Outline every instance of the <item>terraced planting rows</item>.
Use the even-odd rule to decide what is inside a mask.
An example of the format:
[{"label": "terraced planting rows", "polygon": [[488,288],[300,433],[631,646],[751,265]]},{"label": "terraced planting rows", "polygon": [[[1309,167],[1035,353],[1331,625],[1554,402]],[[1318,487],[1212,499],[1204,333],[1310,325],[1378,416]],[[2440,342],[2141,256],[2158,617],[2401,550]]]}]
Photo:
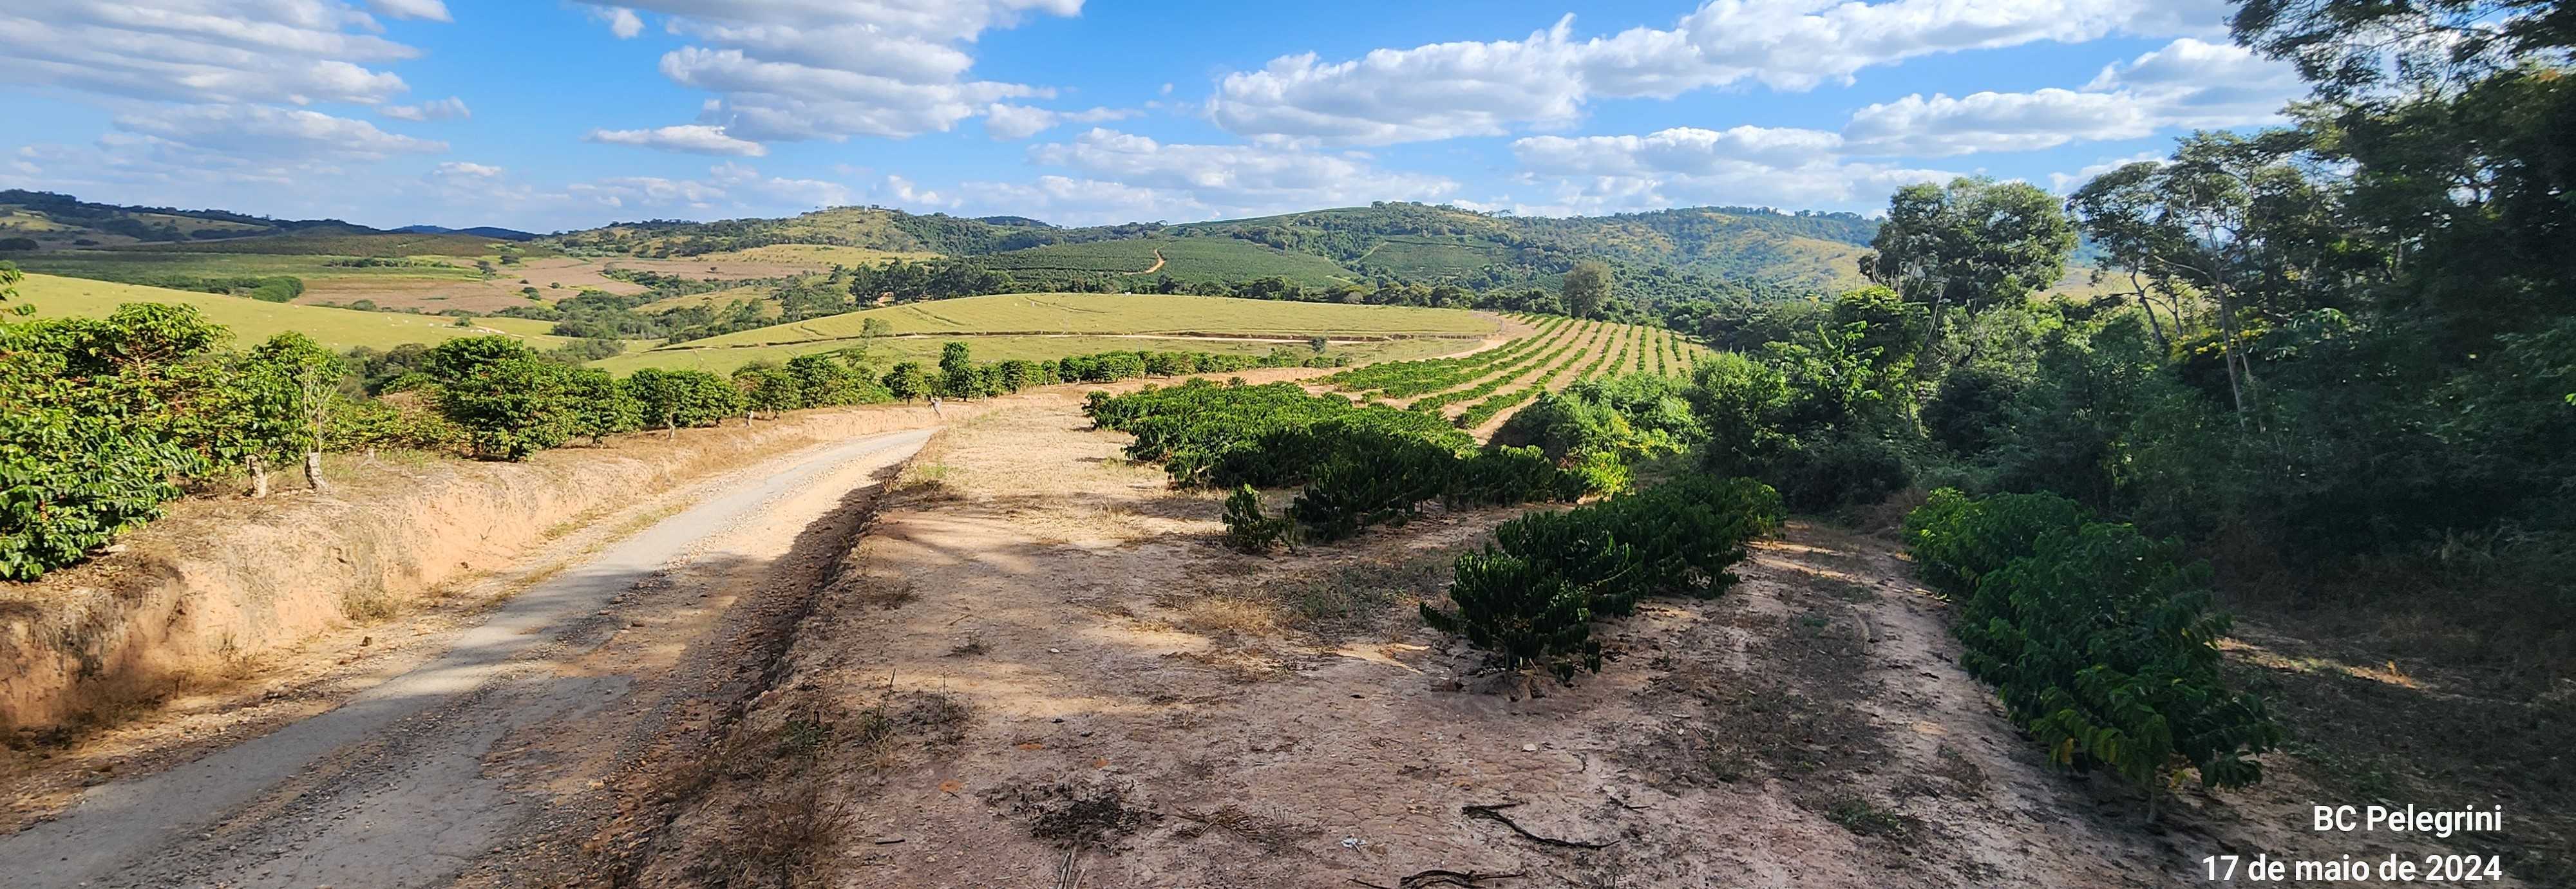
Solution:
[{"label": "terraced planting rows", "polygon": [[1536,327],[1531,333],[1482,352],[1451,358],[1375,364],[1326,377],[1317,382],[1347,393],[1359,393],[1364,401],[1403,401],[1407,410],[1440,414],[1462,429],[1481,429],[1546,392],[1585,378],[1608,374],[1647,373],[1682,375],[1712,350],[1684,341],[1673,331],[1652,327],[1545,316],[1519,316]]}]

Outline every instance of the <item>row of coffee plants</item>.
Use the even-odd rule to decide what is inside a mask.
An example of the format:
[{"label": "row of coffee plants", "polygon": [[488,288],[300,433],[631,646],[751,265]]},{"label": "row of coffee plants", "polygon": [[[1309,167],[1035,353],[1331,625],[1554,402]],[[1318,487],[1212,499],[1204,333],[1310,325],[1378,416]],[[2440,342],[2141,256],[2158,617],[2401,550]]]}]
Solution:
[{"label": "row of coffee plants", "polygon": [[[1556,378],[1563,374],[1586,353],[1580,350],[1576,354],[1542,372],[1526,386],[1492,395],[1472,405],[1452,422],[1459,428],[1470,429],[1481,425],[1501,412],[1534,399]],[[1602,344],[1602,333],[1597,330],[1580,348],[1587,351]]]},{"label": "row of coffee plants", "polygon": [[967,344],[949,341],[936,369],[913,362],[898,363],[882,380],[893,396],[906,401],[935,396],[964,399],[1010,394],[1033,386],[1075,382],[1113,382],[1141,377],[1166,377],[1284,367],[1336,367],[1347,363],[1348,357],[1284,348],[1260,355],[1173,351],[1113,351],[1048,360],[1015,359],[981,364],[973,361]]},{"label": "row of coffee plants", "polygon": [[1483,399],[1501,387],[1520,378],[1531,370],[1550,366],[1576,345],[1570,341],[1544,352],[1532,351],[1521,358],[1493,371],[1492,376],[1475,386],[1424,396],[1410,403],[1407,409],[1434,414],[1449,404],[1470,400]]},{"label": "row of coffee plants", "polygon": [[1498,348],[1460,357],[1379,363],[1337,373],[1318,381],[1346,392],[1378,391],[1378,397],[1399,398],[1440,390],[1480,375],[1483,368],[1519,355],[1544,341],[1548,333],[1568,319],[1558,319],[1542,326],[1532,335],[1515,339]]},{"label": "row of coffee plants", "polygon": [[1701,475],[1562,511],[1537,511],[1497,526],[1493,543],[1457,559],[1450,594],[1455,611],[1421,605],[1422,617],[1435,628],[1465,636],[1470,643],[1494,653],[1508,670],[1545,670],[1568,682],[1578,669],[1599,672],[1600,646],[1590,637],[1593,618],[1631,614],[1639,600],[1649,596],[1715,597],[1739,581],[1730,568],[1746,556],[1746,543],[1777,528],[1783,517],[1779,496],[1767,486],[1749,479],[1715,479]]},{"label": "row of coffee plants", "polygon": [[[1453,505],[1510,503],[1573,498],[1584,493],[1577,480],[1560,471],[1534,448],[1485,449],[1433,415],[1357,403],[1338,395],[1310,395],[1294,384],[1224,385],[1196,381],[1114,397],[1094,392],[1085,408],[1098,428],[1128,432],[1137,438],[1126,450],[1130,459],[1163,463],[1176,485],[1187,487],[1303,487],[1288,508],[1286,525],[1260,513],[1256,499],[1229,508],[1230,525],[1263,548],[1289,534],[1321,541],[1342,539],[1376,524],[1401,525],[1416,515],[1422,504],[1436,499]],[[1250,533],[1253,528],[1279,528],[1275,536]]]},{"label": "row of coffee plants", "polygon": [[1996,686],[2011,718],[2046,748],[2057,763],[2072,768],[2105,767],[2146,791],[2152,819],[2157,790],[2181,767],[2193,768],[2204,786],[2236,788],[2261,779],[2260,765],[2252,757],[2281,744],[2283,733],[2256,696],[2230,688],[2223,678],[2217,641],[2229,632],[2230,618],[2211,610],[2209,566],[2184,559],[2180,542],[2146,537],[2129,524],[2090,522],[2082,506],[2055,494],[1998,494],[1976,499],[1942,488],[1906,519],[1904,536],[1926,582],[1962,603],[1954,630],[1966,645],[1964,664],[1973,675]]}]

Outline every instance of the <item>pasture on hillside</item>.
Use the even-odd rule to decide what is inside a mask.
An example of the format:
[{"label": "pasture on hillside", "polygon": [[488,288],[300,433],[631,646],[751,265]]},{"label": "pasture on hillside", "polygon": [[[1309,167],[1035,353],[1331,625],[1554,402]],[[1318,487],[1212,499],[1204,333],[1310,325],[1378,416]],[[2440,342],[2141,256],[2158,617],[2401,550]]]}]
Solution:
[{"label": "pasture on hillside", "polygon": [[[677,370],[694,369],[725,374],[755,360],[782,363],[797,356],[864,346],[869,356],[936,364],[948,342],[966,343],[977,361],[1045,360],[1115,351],[1180,351],[1261,357],[1284,347],[1305,354],[1306,344],[1271,340],[1138,335],[1039,335],[915,334],[886,337],[730,348],[695,348],[706,341],[695,341],[667,348],[633,351],[588,364],[621,375],[646,367]],[[1384,341],[1334,342],[1327,354],[1348,357],[1353,364],[1420,359],[1470,349],[1474,341],[1460,338],[1425,337]]]},{"label": "pasture on hillside", "polygon": [[1021,293],[915,302],[733,333],[690,343],[693,348],[724,348],[853,339],[863,336],[867,320],[882,320],[892,334],[1178,334],[1299,339],[1318,335],[1332,337],[1485,336],[1501,329],[1492,316],[1466,310],[1292,302],[1174,295]]},{"label": "pasture on hillside", "polygon": [[[1008,273],[1022,285],[1034,287],[1061,286],[1077,280],[1097,280],[1130,276],[1149,281],[1166,276],[1184,284],[1204,281],[1239,282],[1275,276],[1306,287],[1326,287],[1350,280],[1351,272],[1321,256],[1285,251],[1239,239],[1214,237],[1169,238],[1159,237],[1053,245],[999,253],[977,258],[984,266]],[[1158,252],[1162,265],[1156,269]]]},{"label": "pasture on hillside", "polygon": [[[876,353],[935,360],[941,342],[967,341],[979,357],[1044,359],[1114,350],[1179,350],[1262,355],[1280,347],[1307,348],[1311,336],[1335,340],[1330,350],[1359,362],[1408,360],[1463,351],[1504,328],[1493,316],[1466,310],[1264,301],[1217,297],[1123,294],[1012,294],[918,302],[748,330],[605,359],[597,365],[617,372],[642,367],[728,369],[753,360],[773,360],[864,345]],[[883,335],[869,336],[868,322],[883,321]]]},{"label": "pasture on hillside", "polygon": [[513,336],[538,349],[553,349],[572,341],[545,333],[551,323],[513,318],[468,318],[472,326],[457,327],[456,318],[264,302],[247,298],[31,273],[17,287],[20,297],[11,304],[33,305],[38,317],[106,317],[121,304],[147,302],[194,306],[212,321],[232,329],[237,344],[258,342],[288,330],[305,333],[335,352],[361,346],[387,349],[406,343],[434,344],[461,337],[500,333]]}]

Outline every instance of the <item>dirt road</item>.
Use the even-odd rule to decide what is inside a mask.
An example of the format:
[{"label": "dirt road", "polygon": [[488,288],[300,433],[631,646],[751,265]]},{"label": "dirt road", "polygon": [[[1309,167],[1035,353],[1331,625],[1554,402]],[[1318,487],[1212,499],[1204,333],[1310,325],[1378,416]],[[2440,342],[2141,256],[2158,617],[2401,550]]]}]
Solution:
[{"label": "dirt road", "polygon": [[[479,625],[456,633],[443,652],[317,716],[165,772],[94,787],[71,812],[0,840],[0,868],[12,886],[411,886],[448,884],[486,853],[507,849],[578,804],[621,749],[672,725],[674,712],[705,706],[701,692],[741,662],[742,638],[803,615],[794,598],[810,595],[856,531],[876,482],[930,438],[927,429],[885,434],[819,447],[733,474],[701,490],[716,492],[509,599]],[[538,748],[563,756],[514,756]]]}]

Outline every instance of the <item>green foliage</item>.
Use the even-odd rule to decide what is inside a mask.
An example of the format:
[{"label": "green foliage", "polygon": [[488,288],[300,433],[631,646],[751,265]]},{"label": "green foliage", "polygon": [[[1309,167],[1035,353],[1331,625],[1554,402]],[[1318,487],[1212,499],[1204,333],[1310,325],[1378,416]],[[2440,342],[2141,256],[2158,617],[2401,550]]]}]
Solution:
[{"label": "green foliage", "polygon": [[1578,318],[1600,318],[1611,291],[1613,275],[1607,264],[1595,261],[1578,262],[1565,276],[1559,288],[1569,315]]},{"label": "green foliage", "polygon": [[189,310],[137,304],[123,307],[105,319],[0,320],[0,579],[32,580],[51,569],[76,562],[117,534],[161,516],[164,502],[181,494],[180,481],[209,471],[241,435],[226,424],[246,398],[230,381],[220,357],[209,353],[225,334]]},{"label": "green foliage", "polygon": [[808,406],[799,377],[779,366],[763,362],[754,362],[738,368],[732,375],[732,382],[742,391],[745,408],[754,411],[767,411],[773,414]]},{"label": "green foliage", "polygon": [[1924,504],[1907,515],[1902,534],[1924,582],[1952,598],[1964,598],[1975,591],[1981,578],[2036,552],[2043,536],[2082,526],[2088,515],[2076,502],[2053,494],[1999,494],[1973,499],[1952,488],[1933,490]]},{"label": "green foliage", "polygon": [[440,376],[436,400],[441,413],[466,431],[470,449],[479,458],[515,461],[567,442],[581,426],[572,369],[534,355],[516,340],[495,336],[451,341],[450,345],[482,340],[495,341],[515,347],[518,354],[493,354],[485,348],[469,347],[454,355],[439,357],[433,363],[453,371]]},{"label": "green foliage", "polygon": [[1945,489],[1907,519],[1908,545],[1935,586],[1964,599],[1956,628],[1967,649],[1963,662],[1972,674],[1995,685],[2009,712],[2062,766],[2105,766],[2152,794],[2175,767],[2192,766],[2205,786],[2239,787],[2260,780],[2260,765],[2250,758],[2279,744],[2283,736],[2258,698],[2225,687],[2216,642],[2226,634],[2230,620],[2209,610],[2208,567],[2184,561],[2178,541],[2149,539],[2127,524],[2086,523],[2076,503],[2048,495],[2000,495],[1975,501]]},{"label": "green foliage", "polygon": [[1629,461],[1685,452],[1701,443],[1708,434],[1685,397],[1686,384],[1668,377],[1642,373],[1581,380],[1562,390],[1545,394],[1506,421],[1494,436],[1497,441],[1535,444],[1551,457],[1579,462],[1598,452]]},{"label": "green foliage", "polygon": [[725,379],[704,371],[645,368],[638,370],[622,381],[622,385],[637,403],[645,426],[671,430],[684,427],[714,426],[742,411],[743,392]]},{"label": "green foliage", "polygon": [[1439,610],[1426,603],[1420,607],[1424,620],[1435,628],[1465,636],[1471,644],[1499,655],[1507,669],[1539,668],[1570,682],[1577,669],[1598,672],[1601,662],[1599,642],[1591,640],[1590,612],[1585,591],[1546,569],[1488,548],[1485,552],[1462,554],[1455,563],[1455,576],[1448,595],[1458,606],[1456,613]]},{"label": "green foliage", "polygon": [[322,437],[323,449],[332,452],[366,451],[382,448],[442,452],[452,452],[466,445],[466,432],[416,397],[404,396],[397,398],[345,398],[333,400],[324,422]]},{"label": "green foliage", "polygon": [[931,373],[918,362],[907,361],[896,364],[883,379],[882,384],[895,398],[906,403],[938,394],[940,383]]},{"label": "green foliage", "polygon": [[1286,516],[1266,517],[1261,508],[1258,492],[1249,485],[1240,485],[1227,498],[1222,516],[1226,528],[1225,541],[1230,548],[1247,553],[1263,553],[1282,544],[1293,545],[1296,528],[1294,521]]},{"label": "green foliage", "polygon": [[1942,187],[1927,183],[1903,187],[1891,199],[1889,215],[1871,242],[1872,253],[1861,258],[1861,271],[1872,280],[1895,289],[1906,301],[1928,305],[1936,320],[1946,305],[1972,310],[1987,305],[2017,303],[2038,289],[2051,286],[2063,276],[2066,256],[2076,246],[2077,236],[2054,195],[2022,181],[2003,182],[1983,177],[1961,177]]},{"label": "green foliage", "polygon": [[1294,383],[1222,386],[1196,379],[1178,386],[1092,399],[1085,407],[1097,427],[1128,432],[1136,437],[1126,452],[1131,459],[1162,462],[1177,486],[1304,486],[1287,511],[1317,541],[1341,540],[1375,524],[1404,524],[1426,502],[1437,498],[1452,503],[1507,503],[1575,495],[1571,480],[1531,449],[1474,450],[1472,440],[1433,415],[1374,405],[1361,407],[1340,396],[1310,396]]},{"label": "green foliage", "polygon": [[629,389],[607,372],[593,368],[570,369],[567,381],[568,395],[573,401],[574,417],[570,434],[591,439],[594,444],[602,443],[608,435],[635,431],[641,428],[644,417],[642,404]]},{"label": "green foliage", "polygon": [[1450,595],[1458,610],[1448,613],[1425,604],[1422,614],[1434,627],[1466,635],[1473,644],[1501,654],[1507,666],[1538,665],[1568,680],[1577,666],[1598,671],[1597,644],[1589,642],[1591,617],[1632,613],[1638,600],[1655,594],[1713,598],[1738,581],[1729,568],[1746,557],[1746,543],[1779,527],[1782,511],[1776,494],[1756,481],[1693,478],[1559,512],[1533,512],[1497,526],[1494,545],[1460,557]]}]

